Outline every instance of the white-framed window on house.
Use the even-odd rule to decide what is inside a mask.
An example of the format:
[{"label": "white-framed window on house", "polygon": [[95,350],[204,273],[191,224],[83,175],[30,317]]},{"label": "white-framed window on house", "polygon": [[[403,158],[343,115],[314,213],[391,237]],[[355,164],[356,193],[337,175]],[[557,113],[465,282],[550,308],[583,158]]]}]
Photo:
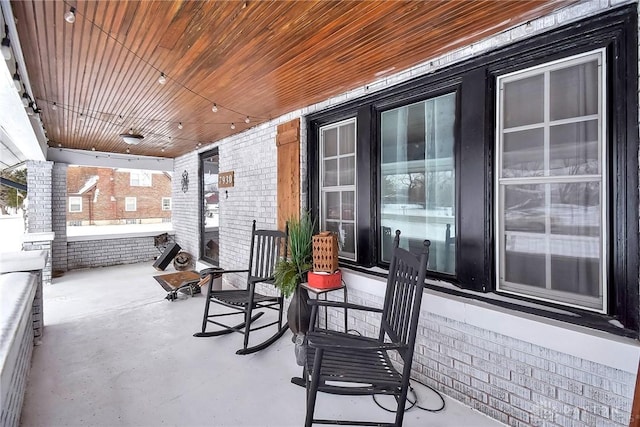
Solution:
[{"label": "white-framed window on house", "polygon": [[135,171],[130,171],[130,186],[151,187],[152,185],[152,172],[148,171],[139,170]]},{"label": "white-framed window on house", "polygon": [[320,146],[319,167],[321,179],[320,184],[320,229],[337,232],[339,245],[339,257],[355,261],[357,256],[356,249],[356,136],[356,119],[352,118],[320,128]]},{"label": "white-framed window on house", "polygon": [[126,197],[125,200],[125,211],[136,211],[137,209],[137,198],[135,197]]},{"label": "white-framed window on house", "polygon": [[69,212],[78,213],[78,212],[82,212],[82,197],[78,196],[70,196],[69,199]]},{"label": "white-framed window on house", "polygon": [[496,256],[497,290],[604,313],[607,306],[607,235],[605,225],[607,221],[607,170],[605,93],[605,50],[601,49],[497,77],[496,186]]},{"label": "white-framed window on house", "polygon": [[387,262],[391,259],[392,244],[395,230],[401,230],[400,244],[415,253],[421,253],[424,239],[431,240],[429,270],[447,274],[455,274],[456,193],[454,152],[456,112],[456,93],[453,92],[382,112],[381,117],[380,227],[381,259]]},{"label": "white-framed window on house", "polygon": [[162,200],[162,210],[165,211],[171,210],[172,206],[172,201],[171,197],[163,197]]}]

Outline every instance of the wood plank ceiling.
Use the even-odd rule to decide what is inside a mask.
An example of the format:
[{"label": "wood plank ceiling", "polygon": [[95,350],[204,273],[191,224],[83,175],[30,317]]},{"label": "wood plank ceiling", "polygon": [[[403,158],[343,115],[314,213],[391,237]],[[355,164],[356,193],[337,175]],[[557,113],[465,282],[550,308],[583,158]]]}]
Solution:
[{"label": "wood plank ceiling", "polygon": [[[384,1],[77,1],[20,0],[11,2],[35,99],[49,139],[49,146],[122,153],[129,147],[133,154],[175,157],[195,149],[199,143],[213,142],[290,111],[321,101],[540,16],[573,2],[568,0]],[[128,146],[118,135],[132,130],[145,136],[139,145]],[[63,17],[72,5],[76,10],[76,23],[66,23]],[[164,85],[157,83],[161,72],[168,78]],[[211,111],[215,102],[218,112]]]}]

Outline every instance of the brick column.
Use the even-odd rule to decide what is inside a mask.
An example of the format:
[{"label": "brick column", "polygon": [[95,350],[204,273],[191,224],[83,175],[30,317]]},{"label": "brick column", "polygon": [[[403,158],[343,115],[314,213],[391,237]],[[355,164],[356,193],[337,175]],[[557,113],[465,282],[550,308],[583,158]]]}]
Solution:
[{"label": "brick column", "polygon": [[48,232],[52,232],[52,176],[53,162],[41,161],[27,161],[27,184],[28,188],[27,197],[28,202],[27,215],[27,231],[31,233]]},{"label": "brick column", "polygon": [[27,198],[28,202],[27,211],[27,232],[24,237],[23,250],[27,251],[34,250],[46,250],[48,255],[45,269],[43,270],[42,277],[44,284],[50,284],[52,273],[52,241],[54,237],[52,230],[52,188],[53,162],[43,161],[27,161]]},{"label": "brick column", "polygon": [[67,224],[66,220],[67,200],[67,164],[56,163],[53,165],[52,178],[52,230],[55,234],[52,249],[52,269],[55,271],[68,271],[67,242]]}]

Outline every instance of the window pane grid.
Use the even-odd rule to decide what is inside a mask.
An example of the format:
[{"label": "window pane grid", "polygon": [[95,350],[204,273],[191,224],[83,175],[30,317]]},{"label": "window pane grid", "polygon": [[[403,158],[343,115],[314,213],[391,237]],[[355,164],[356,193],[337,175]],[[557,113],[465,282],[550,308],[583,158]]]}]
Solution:
[{"label": "window pane grid", "polygon": [[533,124],[518,126],[509,128],[505,128],[501,131],[505,134],[527,130],[544,128],[547,124],[551,126],[584,122],[595,120],[599,120],[599,115],[588,115],[556,120],[550,120],[547,122],[542,122]]},{"label": "window pane grid", "polygon": [[82,197],[69,197],[69,211],[72,212],[82,212]]},{"label": "window pane grid", "polygon": [[355,119],[351,119],[326,126],[320,129],[320,174],[321,178],[320,197],[320,226],[322,230],[335,232],[338,237],[340,257],[352,260],[357,260],[356,243],[356,197],[356,157],[355,134]]},{"label": "window pane grid", "polygon": [[[603,312],[606,306],[606,296],[604,292],[605,252],[603,220],[605,215],[603,132],[602,50],[587,55],[499,78],[498,139],[497,184],[498,204],[496,223],[498,228],[497,251],[498,290]],[[537,99],[542,102],[542,121],[536,121],[533,113],[537,107],[528,101]],[[569,94],[552,91],[552,84],[566,86]],[[542,98],[526,93],[532,88],[543,91]],[[516,125],[506,128],[507,120]],[[530,79],[524,86],[517,82]],[[506,119],[507,107],[512,110]],[[508,91],[517,88],[515,95]],[[533,116],[533,122],[526,123]]]}]

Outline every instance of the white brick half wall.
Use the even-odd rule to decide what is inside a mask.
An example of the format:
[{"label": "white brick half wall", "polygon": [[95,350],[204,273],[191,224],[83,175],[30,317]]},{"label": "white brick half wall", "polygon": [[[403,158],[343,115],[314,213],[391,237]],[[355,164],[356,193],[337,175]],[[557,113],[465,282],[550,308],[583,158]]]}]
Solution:
[{"label": "white brick half wall", "polygon": [[100,267],[151,261],[161,254],[154,244],[154,236],[142,236],[140,237],[128,237],[112,239],[112,238],[107,239],[98,237],[93,237],[90,239],[76,240],[70,237],[67,245],[67,264],[69,270]]},{"label": "white brick half wall", "polygon": [[[513,426],[628,426],[640,350],[636,341],[498,308],[443,294],[426,292],[413,368],[414,375],[446,394],[496,419]],[[275,139],[278,125],[296,118],[301,118],[301,206],[307,205],[306,124],[304,116],[394,85],[509,44],[630,2],[622,1],[593,0],[579,2],[558,12],[531,22],[531,30],[521,26],[436,58],[426,58],[422,64],[319,103],[290,113],[205,147],[201,151],[219,147],[220,171],[235,171],[235,187],[220,192],[220,265],[226,268],[245,268],[247,264],[251,221],[256,218],[259,227],[274,227],[276,222],[277,165]],[[199,225],[198,162],[197,153],[191,153],[176,159],[174,172],[173,223],[177,242],[195,255],[199,253]],[[382,280],[347,272],[345,276],[351,302],[380,306],[382,302]],[[350,327],[374,335],[375,318],[352,318],[348,319]],[[190,175],[190,189],[186,195],[180,189],[180,177],[185,169]],[[341,312],[329,313],[329,323],[337,327],[343,323]],[[228,280],[232,284],[243,285],[243,278],[239,276]]]}]

